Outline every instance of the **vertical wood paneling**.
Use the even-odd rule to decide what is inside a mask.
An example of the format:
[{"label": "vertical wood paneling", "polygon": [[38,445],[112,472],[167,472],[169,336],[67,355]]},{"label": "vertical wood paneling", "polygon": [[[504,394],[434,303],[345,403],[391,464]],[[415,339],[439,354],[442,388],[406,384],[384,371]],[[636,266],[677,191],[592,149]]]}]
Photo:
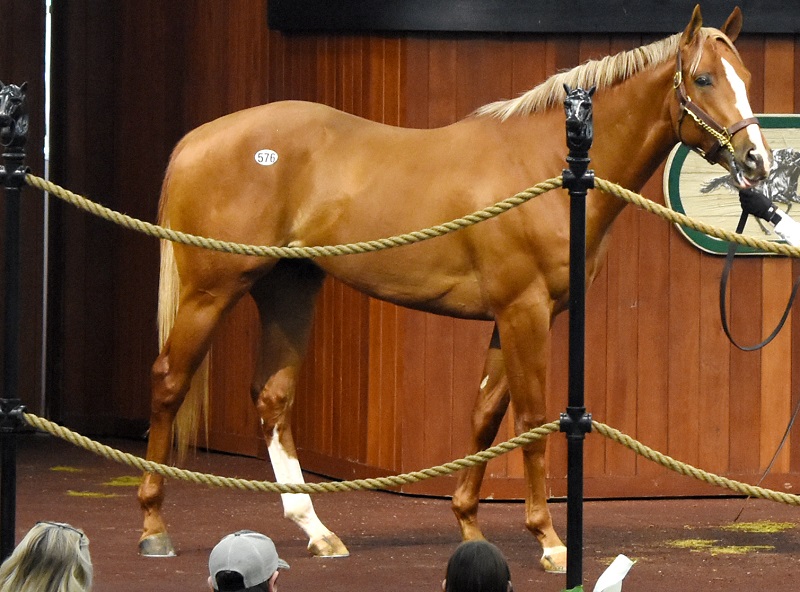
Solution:
[{"label": "vertical wood paneling", "polygon": [[[639,219],[640,242],[637,256],[640,272],[638,302],[638,353],[636,362],[637,372],[637,438],[647,445],[661,451],[668,450],[668,435],[665,424],[669,409],[668,397],[670,356],[667,348],[669,328],[669,317],[666,313],[669,306],[670,270],[671,266],[669,246],[675,230],[656,217],[642,212],[635,212]],[[663,468],[637,457],[637,473],[647,479],[663,473]],[[643,195],[654,196],[660,193],[659,173],[657,173],[643,188]]]},{"label": "vertical wood paneling", "polygon": [[[134,48],[129,44],[118,45],[115,57],[120,72],[125,72],[125,84],[133,88],[149,88],[150,101],[127,102],[127,88],[118,85],[114,104],[125,105],[125,117],[103,116],[108,129],[113,129],[113,151],[108,156],[115,166],[115,184],[106,194],[96,196],[102,201],[111,199],[114,208],[140,219],[149,220],[155,219],[162,175],[173,143],[180,135],[178,106],[182,97],[179,88],[172,85],[173,79],[168,68],[177,64],[170,47],[179,38],[162,2],[141,2],[136,9],[147,13],[151,20],[128,18],[130,6],[123,4],[118,7],[119,34],[125,39],[140,39],[146,36],[150,42]],[[117,252],[126,254],[125,265],[115,266],[110,274],[92,274],[100,285],[90,288],[90,293],[107,294],[112,297],[112,310],[127,312],[116,316],[110,326],[113,337],[112,349],[117,353],[112,364],[103,366],[115,384],[125,384],[134,392],[147,393],[150,385],[149,373],[128,362],[132,359],[154,359],[158,352],[156,331],[152,311],[157,302],[158,262],[158,241],[141,234],[123,230],[103,221],[103,226],[93,231]],[[111,391],[113,408],[118,417],[136,419],[149,411],[147,396],[130,397],[116,388]],[[163,128],[170,143],[161,142],[155,147],[139,141],[144,130]],[[148,65],[162,61],[166,62],[158,70]],[[142,339],[132,340],[130,335],[139,333]],[[102,64],[88,64],[92,71]],[[102,25],[95,20],[92,30]]]},{"label": "vertical wood paneling", "polygon": [[[113,277],[114,232],[107,224],[63,204],[53,202],[53,223],[49,337],[51,344],[48,376],[50,413],[61,421],[78,428],[88,427],[101,432],[110,429],[112,410],[107,396],[113,389],[108,353],[113,351]],[[91,11],[84,1],[54,6],[54,75],[57,86],[53,98],[54,116],[51,175],[54,181],[82,194],[89,194],[105,200],[106,205],[117,206],[113,197],[114,169],[108,158],[114,154],[113,130],[116,123],[114,108],[114,78],[103,73],[113,72],[115,11],[108,4]],[[112,24],[90,34],[99,21]],[[98,162],[103,162],[104,173],[96,168]]]},{"label": "vertical wood paneling", "polygon": [[[792,430],[789,440],[791,448],[796,452],[790,456],[790,471],[797,473],[800,469],[800,430]],[[791,366],[791,387],[792,391],[791,404],[792,412],[800,402],[800,364],[793,364]],[[793,78],[795,85],[800,81],[800,39],[796,35],[793,41],[794,47],[792,58],[793,66]],[[796,329],[791,333],[793,358],[800,353],[800,332]],[[793,108],[791,112],[800,114],[800,92],[795,87],[794,92]],[[795,328],[800,327],[800,310],[793,306],[792,315],[792,323]],[[795,258],[792,262],[792,276],[797,278],[800,273],[800,262]]]},{"label": "vertical wood paneling", "polygon": [[669,246],[670,270],[670,297],[668,311],[670,323],[668,356],[670,360],[669,371],[668,454],[693,464],[697,464],[699,423],[697,412],[699,394],[699,335],[700,321],[699,308],[696,304],[696,287],[700,282],[700,256],[698,252],[674,234]]},{"label": "vertical wood paneling", "polygon": [[710,471],[723,472],[728,469],[730,427],[728,413],[720,413],[720,409],[728,409],[730,402],[730,390],[728,379],[730,372],[730,358],[728,354],[731,346],[721,327],[719,307],[719,284],[721,277],[722,262],[721,258],[700,257],[700,276],[703,280],[699,286],[700,329],[699,358],[700,371],[697,413],[702,422],[698,435],[698,461],[703,468]]},{"label": "vertical wood paneling", "polygon": [[[27,82],[26,99],[30,118],[26,147],[26,162],[34,171],[43,169],[44,117],[44,3],[21,0],[0,0],[0,79],[6,84],[20,85]],[[20,224],[19,331],[18,354],[19,368],[16,394],[31,412],[44,413],[40,405],[42,338],[42,298],[44,211],[42,193],[29,189],[23,189],[20,204]],[[0,325],[4,324],[5,287],[0,285]],[[0,201],[0,219],[5,220],[5,199]],[[0,346],[0,359],[4,359],[4,341]],[[5,227],[0,228],[0,240],[4,240]],[[0,273],[4,273],[4,262],[0,260]],[[11,395],[1,392],[2,397]]]},{"label": "vertical wood paneling", "polygon": [[[791,388],[792,342],[793,324],[790,316],[783,330],[770,345],[762,351],[761,396],[761,443],[760,468],[766,468],[777,451],[783,434],[781,427],[791,415]],[[767,38],[765,42],[764,83],[764,111],[782,113],[791,112],[794,101],[794,70],[792,61],[794,50],[794,40]],[[790,297],[793,278],[792,267],[784,258],[764,258],[762,274],[762,295],[765,331],[770,331],[779,321],[786,303]],[[791,450],[789,445],[784,447],[774,466],[776,472],[788,471]]]}]

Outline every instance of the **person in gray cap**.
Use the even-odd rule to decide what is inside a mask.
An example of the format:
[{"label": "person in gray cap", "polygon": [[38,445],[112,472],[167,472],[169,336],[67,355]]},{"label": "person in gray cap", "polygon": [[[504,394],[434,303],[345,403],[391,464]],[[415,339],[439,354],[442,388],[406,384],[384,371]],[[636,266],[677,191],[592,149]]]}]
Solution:
[{"label": "person in gray cap", "polygon": [[289,565],[278,556],[275,545],[268,536],[249,530],[243,530],[225,536],[212,550],[209,559],[209,589],[219,592],[277,592],[276,582],[280,569],[289,569]]}]

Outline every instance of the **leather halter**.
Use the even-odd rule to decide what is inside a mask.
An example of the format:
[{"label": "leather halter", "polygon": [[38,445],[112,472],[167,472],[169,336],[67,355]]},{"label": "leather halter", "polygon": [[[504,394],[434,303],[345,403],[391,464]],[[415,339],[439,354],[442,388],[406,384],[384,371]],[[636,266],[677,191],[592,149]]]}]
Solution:
[{"label": "leather halter", "polygon": [[756,117],[746,118],[726,128],[720,125],[688,96],[683,78],[681,53],[680,48],[677,53],[676,66],[673,83],[681,110],[681,114],[678,124],[678,138],[684,144],[681,134],[681,128],[684,116],[688,114],[697,124],[701,128],[707,132],[714,138],[714,142],[708,151],[704,151],[698,147],[690,147],[711,164],[717,164],[716,159],[721,148],[725,148],[734,155],[734,149],[730,141],[736,133],[752,124],[760,125]]}]

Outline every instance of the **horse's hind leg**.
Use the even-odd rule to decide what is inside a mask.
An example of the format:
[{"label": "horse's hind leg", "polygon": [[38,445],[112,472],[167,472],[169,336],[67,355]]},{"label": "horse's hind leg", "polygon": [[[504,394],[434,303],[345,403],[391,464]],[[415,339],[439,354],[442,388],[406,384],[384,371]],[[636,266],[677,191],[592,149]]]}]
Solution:
[{"label": "horse's hind leg", "polygon": [[[192,377],[206,354],[214,331],[224,313],[246,292],[249,286],[237,281],[226,282],[218,281],[211,287],[184,287],[177,315],[169,336],[152,368],[152,391],[150,425],[146,459],[162,464],[167,462],[171,445],[172,426],[177,412],[187,393]],[[161,511],[164,495],[164,478],[154,473],[146,473],[138,493],[139,502],[144,514],[143,532],[139,544],[140,554],[147,556],[171,556],[175,554]]]},{"label": "horse's hind leg", "polygon": [[[492,444],[509,404],[509,391],[497,328],[495,326],[484,367],[484,377],[473,409],[471,454],[484,450]],[[487,464],[482,463],[459,472],[458,484],[452,500],[452,507],[459,524],[463,540],[471,540],[484,538],[478,523],[479,495]]]},{"label": "horse's hind leg", "polygon": [[[291,432],[290,417],[300,366],[306,350],[315,299],[324,278],[323,272],[307,261],[282,261],[269,275],[261,280],[251,291],[257,303],[262,325],[261,350],[253,384],[252,393],[258,412],[276,480],[282,483],[300,483],[304,481]],[[315,512],[309,494],[281,494],[285,516],[297,524],[309,538],[308,549],[312,555],[329,557],[346,556],[350,553],[341,540],[320,521]]]}]

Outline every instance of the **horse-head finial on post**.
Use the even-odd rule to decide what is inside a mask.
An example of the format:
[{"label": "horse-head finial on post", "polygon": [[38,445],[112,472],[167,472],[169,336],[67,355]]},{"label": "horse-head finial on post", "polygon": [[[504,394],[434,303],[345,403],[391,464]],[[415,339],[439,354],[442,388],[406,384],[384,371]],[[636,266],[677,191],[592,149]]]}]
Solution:
[{"label": "horse-head finial on post", "polygon": [[591,416],[586,411],[584,404],[585,295],[586,277],[586,197],[588,189],[594,188],[594,174],[588,167],[590,161],[588,153],[593,141],[592,100],[595,88],[586,91],[580,88],[572,89],[564,85],[567,94],[564,104],[566,119],[566,136],[569,153],[566,159],[570,167],[563,170],[563,186],[570,193],[569,349],[568,406],[565,413],[561,413],[560,430],[566,433],[568,448],[567,567],[567,589],[582,586],[583,508],[583,445],[585,434],[591,431]]},{"label": "horse-head finial on post", "polygon": [[26,97],[27,82],[18,86],[13,84],[6,85],[0,82],[0,144],[6,149],[23,149],[27,139],[29,120]]},{"label": "horse-head finial on post", "polygon": [[24,149],[27,139],[29,120],[26,97],[27,82],[20,85],[0,83],[0,144],[2,148],[3,164],[0,164],[0,182],[8,189],[19,189],[24,183],[28,169],[23,165],[25,154]]},{"label": "horse-head finial on post", "polygon": [[569,150],[568,162],[572,164],[572,159],[585,159],[588,167],[588,152],[592,145],[593,139],[592,98],[596,87],[592,87],[587,91],[580,88],[571,89],[568,85],[563,85],[567,94],[564,104],[566,119],[566,139]]}]

